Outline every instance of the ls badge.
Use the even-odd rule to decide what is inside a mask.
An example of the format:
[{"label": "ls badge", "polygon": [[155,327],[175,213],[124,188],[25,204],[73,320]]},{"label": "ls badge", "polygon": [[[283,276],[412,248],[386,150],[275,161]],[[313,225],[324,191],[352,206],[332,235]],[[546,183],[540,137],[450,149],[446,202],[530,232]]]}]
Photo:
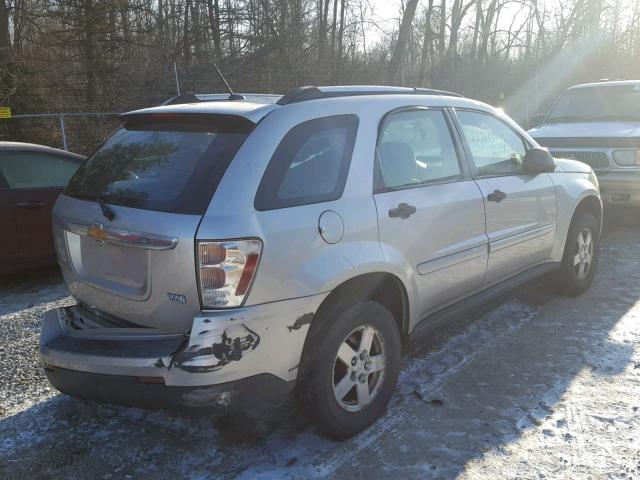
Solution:
[{"label": "ls badge", "polygon": [[175,302],[181,304],[186,304],[186,296],[179,294],[168,292],[167,291],[167,296],[170,301]]}]

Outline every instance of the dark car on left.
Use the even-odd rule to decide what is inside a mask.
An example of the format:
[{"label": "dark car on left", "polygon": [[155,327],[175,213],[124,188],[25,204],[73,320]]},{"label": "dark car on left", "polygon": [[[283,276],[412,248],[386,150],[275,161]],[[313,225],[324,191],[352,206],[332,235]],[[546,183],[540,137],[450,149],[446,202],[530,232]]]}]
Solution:
[{"label": "dark car on left", "polygon": [[52,233],[52,208],[57,198],[75,172],[86,158],[80,155],[41,145],[0,141],[0,275],[11,273],[28,268],[55,263],[55,254]]}]

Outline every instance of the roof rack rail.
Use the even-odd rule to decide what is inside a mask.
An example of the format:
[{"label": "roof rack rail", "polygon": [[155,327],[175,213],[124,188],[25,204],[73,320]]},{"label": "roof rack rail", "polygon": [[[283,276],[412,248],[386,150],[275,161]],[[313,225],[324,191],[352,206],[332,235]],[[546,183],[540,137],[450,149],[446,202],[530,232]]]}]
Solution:
[{"label": "roof rack rail", "polygon": [[399,94],[435,95],[446,96],[462,97],[462,95],[455,93],[441,90],[424,88],[384,87],[375,87],[367,86],[355,87],[349,86],[342,90],[337,87],[329,87],[327,91],[315,86],[303,86],[292,89],[277,102],[278,105],[286,105],[299,102],[318,99],[353,96]]},{"label": "roof rack rail", "polygon": [[192,93],[186,93],[176,96],[172,97],[167,100],[161,104],[162,106],[183,104],[190,103],[197,103],[201,101]]}]

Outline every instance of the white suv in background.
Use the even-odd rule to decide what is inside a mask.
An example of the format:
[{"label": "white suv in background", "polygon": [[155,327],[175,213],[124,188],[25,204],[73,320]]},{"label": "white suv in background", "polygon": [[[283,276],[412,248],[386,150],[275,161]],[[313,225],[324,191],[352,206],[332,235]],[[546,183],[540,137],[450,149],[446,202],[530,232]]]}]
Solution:
[{"label": "white suv in background", "polygon": [[640,81],[635,81],[608,81],[579,85],[570,88],[561,95],[547,115],[543,115],[542,123],[528,133],[542,145],[548,147],[554,157],[578,160],[592,167],[598,176],[604,205],[639,207],[640,203]]}]

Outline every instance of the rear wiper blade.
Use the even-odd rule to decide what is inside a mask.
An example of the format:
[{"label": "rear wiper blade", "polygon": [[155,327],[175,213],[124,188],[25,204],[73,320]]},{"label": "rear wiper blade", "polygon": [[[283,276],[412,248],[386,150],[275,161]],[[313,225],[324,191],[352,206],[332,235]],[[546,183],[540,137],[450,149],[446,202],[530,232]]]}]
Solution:
[{"label": "rear wiper blade", "polygon": [[99,196],[96,198],[101,209],[103,216],[109,220],[109,221],[113,221],[115,218],[115,214],[111,208],[107,205],[104,197],[103,196]]},{"label": "rear wiper blade", "polygon": [[115,220],[115,212],[107,205],[106,201],[106,197],[103,195],[77,194],[71,194],[72,197],[80,199],[94,201],[98,203],[101,209],[101,211],[104,217],[111,221]]}]

